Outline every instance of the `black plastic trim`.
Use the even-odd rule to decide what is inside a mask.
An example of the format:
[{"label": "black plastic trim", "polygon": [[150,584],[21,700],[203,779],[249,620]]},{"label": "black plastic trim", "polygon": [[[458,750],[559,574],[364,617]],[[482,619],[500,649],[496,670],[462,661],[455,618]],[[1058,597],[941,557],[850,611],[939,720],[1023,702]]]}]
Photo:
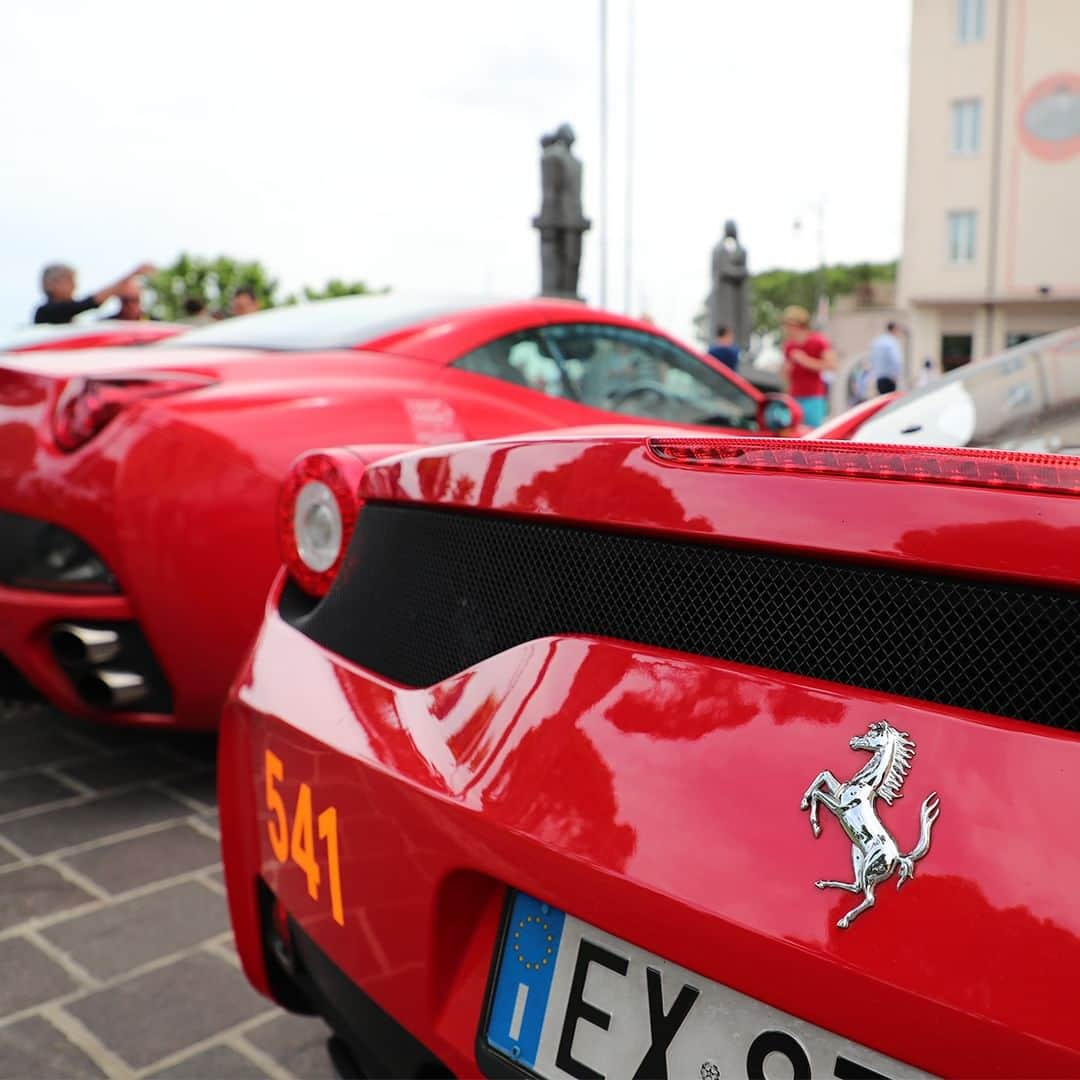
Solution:
[{"label": "black plastic trim", "polygon": [[[113,575],[99,554],[79,536],[70,530],[50,522],[6,511],[0,511],[0,582],[10,586],[29,590],[78,595],[92,594],[115,595],[121,591]],[[57,543],[70,545],[83,563],[93,562],[97,575],[84,581],[56,579],[43,556],[48,550],[54,550]]]},{"label": "black plastic trim", "polygon": [[[290,917],[289,930],[294,952],[294,971],[286,973],[273,957],[268,941],[270,922],[268,914],[274,898],[268,887],[259,880],[263,926],[264,953],[269,954],[279,982],[272,988],[279,1001],[296,1011],[297,997],[325,1020],[348,1048],[356,1064],[366,1076],[394,1078],[405,1080],[441,1080],[455,1076],[451,1070],[431,1051],[367,995]],[[292,984],[288,990],[279,984],[282,977]]]},{"label": "black plastic trim", "polygon": [[2,654],[0,654],[0,699],[34,702],[44,701],[43,697],[29,682],[18,668]]}]

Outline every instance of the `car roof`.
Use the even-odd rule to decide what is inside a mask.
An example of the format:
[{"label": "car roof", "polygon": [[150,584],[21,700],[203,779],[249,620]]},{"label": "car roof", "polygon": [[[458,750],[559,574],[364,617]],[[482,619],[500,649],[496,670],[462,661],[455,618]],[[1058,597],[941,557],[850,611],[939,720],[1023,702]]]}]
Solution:
[{"label": "car roof", "polygon": [[390,354],[443,366],[479,346],[516,331],[562,323],[603,324],[658,337],[719,372],[758,402],[763,393],[716,361],[650,323],[588,306],[579,300],[547,298],[509,300],[465,295],[400,293],[335,298],[279,308],[238,317],[192,331],[154,347],[159,361],[165,352],[176,355],[190,349],[208,354],[216,350],[222,360],[225,352],[254,357],[264,352],[329,352],[346,350]]},{"label": "car roof", "polygon": [[470,311],[481,311],[499,307],[508,301],[487,297],[446,294],[389,293],[343,297],[280,307],[218,322],[191,331],[163,348],[214,347],[279,351],[322,351],[360,347],[444,316]]}]

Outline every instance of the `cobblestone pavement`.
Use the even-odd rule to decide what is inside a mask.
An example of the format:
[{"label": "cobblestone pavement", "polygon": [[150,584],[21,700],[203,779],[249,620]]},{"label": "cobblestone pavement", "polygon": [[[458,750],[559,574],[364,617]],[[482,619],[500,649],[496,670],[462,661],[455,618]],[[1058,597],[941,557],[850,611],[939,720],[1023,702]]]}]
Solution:
[{"label": "cobblestone pavement", "polygon": [[322,1078],[334,1076],[325,1049],[327,1030],[319,1020],[288,1015],[248,987],[232,945],[219,860],[213,739],[93,727],[68,719],[46,707],[0,703],[0,1077]]}]

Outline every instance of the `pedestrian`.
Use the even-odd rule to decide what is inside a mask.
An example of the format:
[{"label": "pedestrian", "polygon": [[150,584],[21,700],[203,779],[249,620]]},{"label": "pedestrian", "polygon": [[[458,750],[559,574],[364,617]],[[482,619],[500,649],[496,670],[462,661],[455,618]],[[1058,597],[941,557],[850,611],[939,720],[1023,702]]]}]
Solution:
[{"label": "pedestrian", "polygon": [[849,376],[848,394],[849,400],[849,406],[862,403],[870,397],[869,387],[870,373],[868,357],[862,357],[853,367]]},{"label": "pedestrian", "polygon": [[243,285],[234,292],[230,306],[230,315],[239,316],[250,314],[259,310],[261,306],[253,288]]},{"label": "pedestrian", "polygon": [[932,358],[928,356],[924,358],[922,368],[918,377],[917,386],[920,388],[927,386],[933,379],[935,374],[934,369],[934,363]]},{"label": "pedestrian", "polygon": [[70,265],[57,263],[45,266],[41,278],[41,287],[47,299],[35,311],[34,324],[68,324],[79,314],[100,307],[107,299],[120,294],[122,290],[139,277],[154,273],[154,266],[149,263],[142,264],[113,284],[79,300],[74,299],[76,288],[76,272]]},{"label": "pedestrian", "polygon": [[179,321],[185,324],[196,326],[206,325],[214,320],[214,316],[209,310],[205,300],[200,297],[190,296],[184,300],[183,305],[184,315]]},{"label": "pedestrian", "polygon": [[811,331],[809,314],[806,309],[798,306],[788,306],[783,313],[781,327],[784,337],[785,372],[788,390],[802,408],[804,422],[814,428],[824,423],[828,412],[828,386],[822,374],[835,370],[837,363],[836,353],[825,335]]},{"label": "pedestrian", "polygon": [[734,334],[730,327],[720,324],[717,329],[713,344],[708,347],[708,354],[727,366],[732,372],[737,370],[740,357],[739,347],[734,344]]},{"label": "pedestrian", "polygon": [[903,364],[900,344],[898,339],[899,329],[895,322],[890,321],[886,326],[886,330],[875,339],[871,346],[869,360],[871,381],[879,395],[896,391],[900,382]]},{"label": "pedestrian", "polygon": [[121,303],[117,312],[107,318],[107,320],[132,321],[140,321],[149,317],[143,309],[141,289],[137,279],[133,277],[122,283],[115,294]]}]

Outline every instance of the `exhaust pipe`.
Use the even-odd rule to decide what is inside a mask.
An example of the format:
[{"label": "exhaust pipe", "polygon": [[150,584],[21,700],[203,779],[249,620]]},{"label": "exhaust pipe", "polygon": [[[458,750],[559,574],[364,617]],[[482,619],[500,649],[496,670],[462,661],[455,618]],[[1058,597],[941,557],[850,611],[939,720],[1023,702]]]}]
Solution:
[{"label": "exhaust pipe", "polygon": [[56,624],[51,633],[51,640],[54,653],[62,663],[96,665],[108,662],[116,657],[120,650],[120,639],[116,631],[109,629],[86,627],[71,623]]},{"label": "exhaust pipe", "polygon": [[132,672],[104,669],[100,669],[84,677],[79,684],[79,691],[88,704],[98,709],[123,709],[130,708],[142,700],[149,692],[143,676]]}]

